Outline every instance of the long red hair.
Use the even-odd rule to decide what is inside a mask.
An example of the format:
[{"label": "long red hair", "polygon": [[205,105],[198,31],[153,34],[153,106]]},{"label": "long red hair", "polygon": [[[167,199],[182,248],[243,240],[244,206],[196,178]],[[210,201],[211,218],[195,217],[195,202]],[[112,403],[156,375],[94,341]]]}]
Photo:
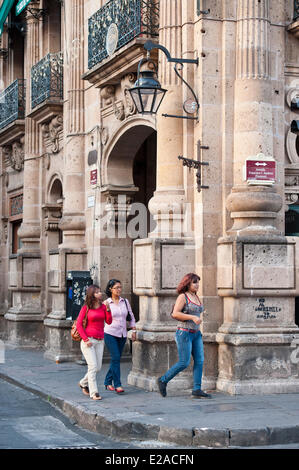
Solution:
[{"label": "long red hair", "polygon": [[185,275],[180,282],[177,288],[177,293],[180,294],[187,292],[191,283],[195,281],[199,281],[200,279],[200,278],[197,274],[193,273],[189,273]]},{"label": "long red hair", "polygon": [[[98,290],[100,290],[100,288],[98,285],[92,284],[87,289],[86,293],[85,306],[86,304],[89,309],[92,309],[94,304],[96,300],[94,296],[94,293]],[[102,302],[100,299],[100,304],[101,306]]]}]

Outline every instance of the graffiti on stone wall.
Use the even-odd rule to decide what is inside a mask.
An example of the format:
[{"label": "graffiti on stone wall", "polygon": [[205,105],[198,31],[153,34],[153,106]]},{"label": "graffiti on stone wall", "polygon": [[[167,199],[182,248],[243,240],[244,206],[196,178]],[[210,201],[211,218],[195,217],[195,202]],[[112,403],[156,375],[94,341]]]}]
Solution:
[{"label": "graffiti on stone wall", "polygon": [[276,313],[280,312],[282,308],[275,306],[266,306],[265,303],[266,299],[262,298],[259,298],[258,301],[259,305],[255,308],[255,312],[258,312],[256,318],[259,319],[266,319],[264,320],[272,319],[276,319]]}]

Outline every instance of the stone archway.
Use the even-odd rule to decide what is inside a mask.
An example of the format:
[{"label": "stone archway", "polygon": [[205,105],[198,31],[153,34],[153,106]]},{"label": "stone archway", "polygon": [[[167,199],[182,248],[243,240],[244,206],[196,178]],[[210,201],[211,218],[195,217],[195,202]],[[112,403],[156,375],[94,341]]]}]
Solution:
[{"label": "stone archway", "polygon": [[62,242],[62,233],[59,227],[59,223],[61,219],[62,215],[63,189],[61,176],[55,174],[51,179],[48,188],[47,201],[43,208],[45,212],[45,227],[46,233],[48,237],[48,251],[50,250],[57,249],[59,244]]},{"label": "stone archway", "polygon": [[[133,243],[136,238],[145,238],[150,230],[150,216],[147,206],[156,188],[156,132],[154,123],[143,118],[135,118],[129,119],[124,127],[113,136],[103,156],[102,171],[102,179],[103,185],[102,189],[103,201],[106,206],[106,211],[112,214],[110,218],[118,225],[115,234],[115,238],[109,242],[113,247],[113,254],[111,262],[105,254],[105,246],[101,247],[101,251],[107,263],[101,263],[101,277],[109,278],[118,276],[123,283],[123,292],[130,300],[135,313],[138,320],[139,298],[133,294],[132,285],[133,274],[132,269],[132,261]],[[128,229],[120,238],[118,220],[123,219],[127,224],[127,228],[134,217],[138,218],[138,211],[134,212],[137,202],[142,211],[143,220],[146,224],[145,228],[141,226],[135,238]]]},{"label": "stone archway", "polygon": [[113,135],[104,153],[103,158],[102,177],[103,185],[114,186],[127,186],[134,185],[133,176],[133,164],[136,154],[142,145],[146,140],[156,129],[154,121],[149,119],[139,118],[134,117],[128,120],[126,124]]}]

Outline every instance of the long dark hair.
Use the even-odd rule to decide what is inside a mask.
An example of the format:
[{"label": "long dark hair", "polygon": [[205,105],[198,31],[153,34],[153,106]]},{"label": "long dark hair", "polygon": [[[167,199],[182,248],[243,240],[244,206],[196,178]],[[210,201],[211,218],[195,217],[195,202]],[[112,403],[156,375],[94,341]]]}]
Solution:
[{"label": "long dark hair", "polygon": [[193,273],[187,273],[180,282],[177,288],[177,293],[180,294],[187,292],[192,282],[195,282],[200,280],[200,278],[197,274]]},{"label": "long dark hair", "polygon": [[111,279],[107,284],[105,291],[106,294],[108,298],[112,296],[111,290],[116,283],[122,284],[121,283],[121,281],[117,279]]},{"label": "long dark hair", "polygon": [[[94,293],[98,290],[100,290],[100,288],[98,285],[92,284],[87,288],[86,293],[85,305],[87,305],[88,309],[92,309],[95,302]],[[100,305],[102,305],[102,301],[100,299],[99,301]]]}]

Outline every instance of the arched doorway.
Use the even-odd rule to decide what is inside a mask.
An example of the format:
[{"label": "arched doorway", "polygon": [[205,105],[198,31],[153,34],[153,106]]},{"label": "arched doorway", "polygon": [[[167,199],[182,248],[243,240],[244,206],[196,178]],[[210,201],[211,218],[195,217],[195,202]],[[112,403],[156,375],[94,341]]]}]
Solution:
[{"label": "arched doorway", "polygon": [[[293,204],[289,206],[289,210],[285,213],[285,235],[288,236],[294,236],[298,237],[299,235],[299,205]],[[299,297],[295,297],[295,322],[298,327],[299,325]]]},{"label": "arched doorway", "polygon": [[44,206],[46,210],[46,229],[48,237],[48,250],[57,249],[59,244],[62,243],[62,232],[59,228],[59,222],[61,218],[62,213],[63,190],[61,181],[58,177],[54,176],[51,183],[48,195],[48,203]]},{"label": "arched doorway", "polygon": [[[116,264],[124,277],[128,276],[130,280],[127,284],[127,291],[124,292],[130,299],[133,310],[137,320],[139,319],[139,297],[134,294],[132,289],[133,281],[133,269],[132,265],[133,253],[133,243],[135,239],[147,237],[148,233],[153,229],[153,222],[150,214],[148,210],[148,202],[153,196],[156,186],[156,154],[157,140],[155,128],[149,125],[142,124],[132,126],[123,132],[116,141],[104,162],[103,175],[104,189],[107,199],[113,194],[115,204],[117,203],[116,196],[128,196],[128,208],[133,206],[140,205],[142,213],[145,217],[138,218],[138,212],[128,212],[127,223],[127,228],[130,222],[135,223],[133,219],[145,222],[145,226],[139,227],[137,222],[136,236],[132,236],[131,232],[127,229],[126,236],[126,240],[117,237],[117,232],[114,242],[115,251],[119,250],[126,251],[127,269],[118,260]],[[110,272],[117,274],[117,269],[110,269]]]}]

